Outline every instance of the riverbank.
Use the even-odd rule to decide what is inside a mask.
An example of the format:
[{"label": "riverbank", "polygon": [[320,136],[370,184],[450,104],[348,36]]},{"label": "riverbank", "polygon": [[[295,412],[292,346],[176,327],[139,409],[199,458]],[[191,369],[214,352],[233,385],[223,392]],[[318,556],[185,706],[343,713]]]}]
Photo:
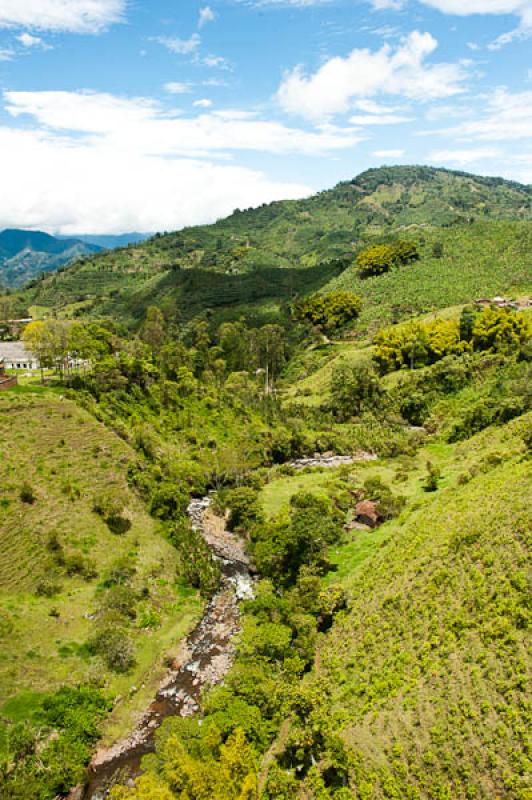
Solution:
[{"label": "riverbank", "polygon": [[239,601],[254,596],[248,558],[241,540],[224,528],[223,520],[212,514],[208,497],[190,502],[188,511],[193,527],[201,532],[216,558],[220,561],[222,576],[219,589],[209,601],[198,624],[187,638],[181,643],[177,657],[160,684],[155,699],[141,715],[133,731],[109,747],[98,747],[91,762],[85,787],[76,787],[69,796],[69,800],[102,800],[118,772],[120,779],[134,779],[140,772],[142,757],[154,749],[154,733],[168,716],[190,716],[198,712],[201,692],[204,687],[220,684],[230,668],[234,658],[234,638],[240,629]]}]

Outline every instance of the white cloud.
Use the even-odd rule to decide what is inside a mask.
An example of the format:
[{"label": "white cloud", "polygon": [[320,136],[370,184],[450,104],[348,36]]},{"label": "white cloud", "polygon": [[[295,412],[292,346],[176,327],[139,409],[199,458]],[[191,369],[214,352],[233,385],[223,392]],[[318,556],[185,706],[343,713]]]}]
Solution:
[{"label": "white cloud", "polygon": [[399,158],[404,155],[405,151],[401,149],[392,149],[388,150],[378,150],[373,152],[373,155],[379,158],[386,158],[384,159],[393,158]]},{"label": "white cloud", "polygon": [[[360,138],[354,131],[327,126],[310,132],[260,118],[257,113],[227,109],[185,118],[170,114],[154,101],[143,98],[120,98],[105,94],[83,92],[9,92],[5,94],[7,111],[15,121],[24,117],[23,127],[0,127],[0,172],[4,191],[0,195],[0,227],[44,228],[68,234],[86,230],[98,232],[170,229],[213,220],[230,212],[235,207],[247,207],[276,199],[305,196],[311,192],[305,184],[270,179],[259,171],[220,161],[234,157],[236,151],[258,151],[274,153],[318,154],[353,146]],[[34,119],[34,127],[30,130],[28,116]]]},{"label": "white cloud", "polygon": [[208,23],[213,22],[216,18],[216,13],[208,6],[200,8],[198,24],[199,28],[201,28]]},{"label": "white cloud", "polygon": [[429,161],[433,163],[449,163],[463,167],[483,160],[496,158],[501,155],[500,151],[495,148],[472,148],[470,149],[450,149],[434,152],[429,155]]},{"label": "white cloud", "polygon": [[190,159],[171,160],[138,154],[132,155],[119,147],[73,140],[66,140],[40,132],[0,128],[0,168],[4,190],[0,195],[0,227],[23,227],[56,231],[67,235],[87,230],[97,233],[117,233],[129,230],[169,230],[216,219],[229,213],[236,207],[245,207],[288,197],[300,197],[311,193],[305,185],[271,181],[262,172],[230,165],[222,165]]},{"label": "white cloud", "polygon": [[196,51],[201,43],[201,38],[196,32],[188,39],[183,39],[176,37],[168,37],[164,36],[156,37],[153,40],[164,46],[170,51],[177,54],[188,55]]},{"label": "white cloud", "polygon": [[208,99],[199,99],[195,101],[194,101],[193,105],[194,107],[203,108],[210,108],[212,105],[212,101]]},{"label": "white cloud", "polygon": [[111,24],[123,21],[126,4],[126,0],[0,0],[0,27],[7,27],[37,29],[83,33],[97,33],[105,29]]},{"label": "white cloud", "polygon": [[298,7],[302,8],[327,4],[331,2],[331,0],[256,0],[255,6],[283,6]]},{"label": "white cloud", "polygon": [[398,10],[402,8],[404,4],[402,0],[371,0],[371,3],[376,10]]},{"label": "white cloud", "polygon": [[15,54],[14,51],[10,48],[0,48],[0,62],[13,60],[12,59]]},{"label": "white cloud", "polygon": [[206,57],[202,58],[200,63],[207,67],[214,68],[225,69],[227,70],[231,68],[229,61],[225,58],[221,56],[211,55],[207,55]]},{"label": "white cloud", "polygon": [[349,118],[349,122],[354,125],[370,126],[371,125],[384,125],[399,124],[409,122],[413,120],[413,118],[394,114],[364,114],[362,115],[354,115]]},{"label": "white cloud", "polygon": [[464,0],[426,0],[420,0],[423,4],[435,8],[444,13],[465,16],[473,14],[512,14],[520,17],[520,23],[518,27],[501,35],[489,45],[490,49],[497,49],[509,43],[517,38],[524,38],[532,35],[532,0]]},{"label": "white cloud", "polygon": [[165,83],[163,87],[166,92],[170,94],[184,94],[190,92],[191,88],[190,84],[182,82],[176,82],[174,81]]},{"label": "white cloud", "polygon": [[39,37],[34,36],[26,32],[24,32],[15,38],[25,47],[32,48],[30,47],[38,46],[42,44],[43,40]]},{"label": "white cloud", "polygon": [[307,76],[299,66],[285,75],[277,94],[281,106],[287,111],[315,119],[349,111],[356,98],[368,98],[380,95],[394,95],[422,101],[452,96],[462,91],[461,82],[464,77],[464,65],[443,63],[426,64],[426,59],[436,50],[438,43],[430,34],[414,31],[404,38],[395,49],[386,43],[380,50],[355,49],[346,58],[334,57],[323,64],[313,75]]},{"label": "white cloud", "polygon": [[532,139],[532,91],[513,93],[509,92],[504,88],[499,88],[484,102],[484,114],[468,119],[453,127],[438,132],[448,135],[453,135],[468,140],[500,141],[526,139]]},{"label": "white cloud", "polygon": [[473,14],[518,14],[531,7],[530,0],[420,0],[423,4],[434,8],[444,13],[465,16]]},{"label": "white cloud", "polygon": [[228,109],[187,118],[166,113],[155,101],[144,98],[125,98],[103,93],[81,92],[5,92],[6,110],[14,118],[29,114],[45,129],[84,136],[91,141],[105,142],[108,146],[126,152],[160,156],[196,156],[208,153],[241,150],[252,150],[279,154],[290,153],[314,154],[343,149],[357,144],[362,138],[352,129],[328,126],[312,131],[287,126],[281,123],[258,118],[256,114]]}]

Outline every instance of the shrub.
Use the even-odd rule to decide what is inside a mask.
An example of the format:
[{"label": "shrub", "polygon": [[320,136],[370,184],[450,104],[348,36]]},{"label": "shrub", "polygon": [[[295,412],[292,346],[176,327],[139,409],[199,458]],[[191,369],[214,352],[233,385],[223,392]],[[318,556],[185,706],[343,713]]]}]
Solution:
[{"label": "shrub", "polygon": [[137,598],[134,591],[130,587],[122,585],[116,585],[107,589],[100,602],[100,609],[104,614],[108,613],[115,612],[125,618],[132,619],[136,618],[136,608]]},{"label": "shrub", "polygon": [[37,500],[36,494],[33,488],[29,482],[25,481],[22,485],[19,492],[19,496],[21,501],[26,504],[32,504]]},{"label": "shrub", "polygon": [[427,471],[427,475],[423,487],[426,492],[433,492],[437,490],[441,479],[441,472],[439,468],[435,466],[428,460],[426,465]]},{"label": "shrub", "polygon": [[374,477],[366,480],[363,486],[365,496],[377,503],[377,511],[382,520],[387,520],[391,519],[399,514],[403,508],[406,502],[405,498],[400,495],[394,495],[388,486],[382,482],[379,477]]},{"label": "shrub", "polygon": [[135,662],[134,645],[124,628],[120,626],[114,618],[103,617],[99,622],[96,631],[88,643],[89,651],[102,657],[110,670],[122,673],[129,671]]},{"label": "shrub", "polygon": [[57,594],[63,589],[57,577],[52,574],[41,577],[36,586],[36,595],[44,597],[51,597]]},{"label": "shrub", "polygon": [[127,532],[131,526],[131,521],[124,514],[127,503],[127,497],[125,493],[118,489],[110,489],[101,491],[95,496],[93,504],[93,510],[99,514],[113,533],[121,534]]},{"label": "shrub", "polygon": [[104,579],[104,585],[108,587],[110,586],[127,584],[134,575],[136,571],[136,567],[134,561],[130,555],[123,555],[114,561],[111,565]]}]

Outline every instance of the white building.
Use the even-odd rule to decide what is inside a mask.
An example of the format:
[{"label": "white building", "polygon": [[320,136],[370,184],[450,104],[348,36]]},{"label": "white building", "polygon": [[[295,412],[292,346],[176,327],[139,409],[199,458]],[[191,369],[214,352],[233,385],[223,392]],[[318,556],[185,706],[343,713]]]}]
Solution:
[{"label": "white building", "polygon": [[9,370],[18,369],[35,370],[39,370],[39,363],[38,359],[34,354],[27,350],[21,341],[11,342],[0,341],[0,362],[4,362],[5,368]]}]

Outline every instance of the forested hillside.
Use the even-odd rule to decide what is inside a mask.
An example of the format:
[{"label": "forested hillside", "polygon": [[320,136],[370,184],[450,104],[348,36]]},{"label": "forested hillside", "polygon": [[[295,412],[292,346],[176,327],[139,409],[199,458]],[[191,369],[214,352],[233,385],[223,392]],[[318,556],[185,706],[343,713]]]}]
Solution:
[{"label": "forested hillside", "polygon": [[[117,316],[130,323],[138,323],[150,302],[162,306],[168,319],[187,319],[210,308],[221,315],[229,306],[231,315],[273,313],[282,301],[316,290],[347,268],[347,274],[338,280],[343,286],[350,282],[355,255],[368,243],[402,235],[419,242],[422,253],[419,278],[436,286],[425,298],[396,297],[405,287],[392,283],[386,306],[410,306],[416,311],[469,300],[473,292],[519,290],[529,266],[529,222],[532,218],[532,189],[500,179],[483,178],[426,167],[400,167],[372,170],[305,201],[285,201],[246,211],[240,211],[214,225],[185,229],[176,233],[158,235],[144,243],[86,259],[33,285],[17,301],[18,312],[52,309],[68,315]],[[383,299],[381,291],[368,280],[363,289],[380,307]],[[487,275],[475,274],[477,257]],[[435,251],[441,262],[433,260],[435,243],[443,245]]]},{"label": "forested hillside", "polygon": [[[21,334],[41,360],[44,378],[19,373],[19,386],[0,395],[2,462],[0,589],[0,794],[8,800],[55,800],[75,785],[82,800],[407,800],[529,800],[531,765],[527,744],[530,653],[528,632],[531,465],[531,190],[505,181],[415,167],[373,171],[311,199],[238,213],[216,225],[163,236],[127,250],[96,256],[3,299],[4,307],[32,308],[37,318]],[[277,264],[247,260],[250,247],[270,253],[282,253]],[[227,247],[245,241],[245,253],[226,262]],[[200,626],[182,639],[200,614]]]}]

